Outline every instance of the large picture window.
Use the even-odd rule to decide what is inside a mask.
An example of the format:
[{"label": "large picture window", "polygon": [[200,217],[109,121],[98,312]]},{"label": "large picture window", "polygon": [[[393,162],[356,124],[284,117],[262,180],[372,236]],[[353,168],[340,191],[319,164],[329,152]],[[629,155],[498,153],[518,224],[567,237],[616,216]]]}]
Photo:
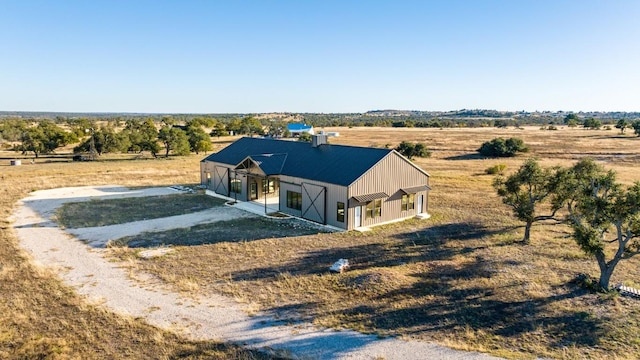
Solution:
[{"label": "large picture window", "polygon": [[231,179],[230,190],[232,192],[237,193],[241,193],[242,191],[242,184],[241,180],[237,179]]},{"label": "large picture window", "polygon": [[337,202],[337,221],[340,222],[344,222],[345,218],[345,204],[342,202]]},{"label": "large picture window", "polygon": [[377,199],[367,203],[366,208],[366,218],[369,218],[380,217],[381,215],[382,199]]},{"label": "large picture window", "polygon": [[401,209],[402,210],[404,211],[409,210],[413,210],[415,207],[415,194],[405,194],[402,196]]},{"label": "large picture window", "polygon": [[289,208],[299,210],[303,209],[302,208],[302,194],[297,192],[289,191],[287,191],[287,196],[286,200],[287,204],[286,206]]}]

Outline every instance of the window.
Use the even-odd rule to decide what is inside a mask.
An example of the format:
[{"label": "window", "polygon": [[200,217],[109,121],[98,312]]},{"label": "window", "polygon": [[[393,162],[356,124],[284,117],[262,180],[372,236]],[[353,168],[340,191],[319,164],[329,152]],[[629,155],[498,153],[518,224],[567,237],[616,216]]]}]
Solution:
[{"label": "window", "polygon": [[402,210],[404,211],[409,210],[413,210],[415,207],[415,194],[405,194],[402,196],[401,209]]},{"label": "window", "polygon": [[241,180],[237,179],[231,179],[230,191],[236,193],[241,193],[242,184]]},{"label": "window", "polygon": [[302,194],[297,192],[289,191],[287,191],[287,207],[292,209],[301,210],[302,206]]},{"label": "window", "polygon": [[381,209],[382,201],[381,199],[377,199],[367,203],[366,208],[366,217],[367,219],[381,216]]},{"label": "window", "polygon": [[340,222],[344,222],[345,216],[345,204],[342,202],[337,202],[337,221]]},{"label": "window", "polygon": [[208,172],[206,174],[206,184],[209,186],[211,186],[211,174],[212,173]]},{"label": "window", "polygon": [[263,193],[274,193],[275,191],[275,179],[263,179],[262,184],[263,189]]}]

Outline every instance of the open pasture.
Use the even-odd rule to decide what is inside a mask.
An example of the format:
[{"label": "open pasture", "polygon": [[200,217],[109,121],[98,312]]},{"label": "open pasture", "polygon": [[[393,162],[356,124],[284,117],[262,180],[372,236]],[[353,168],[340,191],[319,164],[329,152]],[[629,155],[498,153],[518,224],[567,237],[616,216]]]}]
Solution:
[{"label": "open pasture", "polygon": [[[511,358],[637,358],[640,353],[640,310],[638,300],[588,292],[575,281],[581,273],[597,275],[596,262],[580,252],[564,226],[538,225],[533,228],[531,246],[519,244],[523,225],[514,219],[490,186],[493,177],[485,174],[485,168],[501,163],[507,165],[507,173],[516,169],[529,156],[538,157],[543,165],[569,165],[583,156],[591,156],[617,172],[625,184],[640,179],[640,139],[614,130],[592,130],[561,128],[555,132],[528,126],[522,129],[325,128],[341,134],[329,142],[365,146],[395,147],[401,140],[425,142],[433,157],[414,160],[431,175],[430,220],[413,220],[381,227],[366,233],[323,233],[283,238],[263,238],[251,241],[233,240],[193,246],[177,246],[172,254],[149,260],[137,259],[139,249],[113,248],[113,256],[124,260],[133,270],[154,274],[179,290],[228,295],[257,309],[294,322],[304,320],[323,326],[354,329],[386,336],[403,336],[433,341],[460,349],[481,351]],[[32,190],[76,185],[105,184],[148,186],[197,183],[199,155],[182,158],[107,161],[78,163],[62,162],[29,164],[18,167],[2,166],[2,254],[2,293],[13,293],[11,303],[21,302],[20,309],[41,324],[59,315],[45,306],[47,296],[63,287],[49,275],[39,275],[18,249],[7,220],[14,202]],[[482,142],[498,137],[521,137],[531,150],[527,155],[504,159],[484,159],[475,152]],[[60,313],[68,325],[58,338],[76,342],[90,341],[93,332],[85,328],[82,340],[74,340],[82,319],[102,319],[100,313],[79,310]],[[621,263],[612,281],[640,286],[640,258]],[[34,338],[50,335],[46,327],[34,327],[26,319],[1,332],[13,331],[24,345]],[[353,269],[343,274],[329,274],[327,268],[339,258],[349,258]],[[68,288],[55,298],[85,307]],[[109,320],[99,320],[107,324],[120,319],[108,313]],[[233,139],[222,137],[218,147]]]}]

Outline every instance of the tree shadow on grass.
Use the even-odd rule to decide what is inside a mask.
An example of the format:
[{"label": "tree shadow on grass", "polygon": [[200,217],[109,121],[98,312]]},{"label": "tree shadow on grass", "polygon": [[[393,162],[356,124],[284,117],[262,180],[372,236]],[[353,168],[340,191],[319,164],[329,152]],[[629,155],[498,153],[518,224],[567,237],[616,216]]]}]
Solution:
[{"label": "tree shadow on grass", "polygon": [[[477,224],[459,223],[439,225],[415,231],[391,235],[394,241],[308,252],[306,255],[285,264],[259,268],[233,274],[234,281],[268,280],[286,272],[294,277],[309,275],[335,276],[336,283],[343,287],[328,298],[310,302],[306,300],[269,309],[271,314],[294,318],[298,314],[313,318],[339,318],[343,327],[365,328],[385,334],[419,335],[433,333],[464,333],[467,328],[483,334],[504,338],[498,342],[521,341],[531,333],[543,332],[547,347],[580,346],[595,346],[607,333],[604,319],[597,318],[581,310],[572,311],[553,303],[579,298],[589,293],[573,284],[553,290],[553,296],[525,299],[518,294],[520,283],[508,282],[504,287],[514,287],[507,292],[515,294],[510,301],[490,279],[500,267],[520,265],[516,260],[496,260],[487,257],[484,251],[489,246],[479,239],[509,230],[494,231]],[[362,290],[357,280],[387,270],[393,274],[393,268],[417,261],[419,272],[404,274],[416,281],[394,283],[388,288],[381,287],[374,281],[363,283],[378,293],[361,299],[361,303],[347,300],[341,305],[326,306],[325,301],[334,302],[331,297],[338,296],[347,299],[354,296],[354,292]],[[350,273],[327,275],[329,265],[339,258],[348,258],[353,263]]]},{"label": "tree shadow on grass", "polygon": [[471,154],[467,154],[452,156],[443,158],[446,160],[484,160],[488,158],[487,156],[477,153],[469,153]]},{"label": "tree shadow on grass", "polygon": [[440,260],[447,260],[459,254],[471,254],[475,251],[486,247],[473,244],[462,247],[447,246],[450,240],[475,240],[509,230],[494,231],[476,223],[454,223],[434,226],[417,231],[395,234],[389,237],[389,241],[378,241],[367,244],[354,246],[321,249],[307,252],[302,256],[286,263],[251,269],[246,271],[233,274],[233,280],[240,281],[268,279],[283,273],[287,273],[295,276],[321,274],[327,273],[330,266],[339,259],[349,259],[350,270],[363,270],[373,268],[389,268],[417,262]]},{"label": "tree shadow on grass", "polygon": [[356,318],[379,330],[392,331],[403,329],[405,334],[412,335],[424,332],[445,332],[468,328],[507,338],[518,338],[532,332],[543,331],[553,342],[548,346],[566,346],[570,345],[591,346],[597,345],[600,338],[607,335],[602,320],[582,311],[565,310],[562,314],[549,314],[546,308],[556,301],[582,296],[587,292],[579,288],[555,296],[524,301],[505,301],[492,298],[492,293],[487,289],[480,287],[458,290],[441,281],[435,286],[429,280],[415,285],[416,289],[405,289],[399,292],[386,294],[387,301],[393,302],[405,298],[407,293],[414,294],[427,293],[433,295],[434,291],[441,301],[434,301],[427,305],[399,308],[372,306],[355,307],[343,312],[344,316]]}]

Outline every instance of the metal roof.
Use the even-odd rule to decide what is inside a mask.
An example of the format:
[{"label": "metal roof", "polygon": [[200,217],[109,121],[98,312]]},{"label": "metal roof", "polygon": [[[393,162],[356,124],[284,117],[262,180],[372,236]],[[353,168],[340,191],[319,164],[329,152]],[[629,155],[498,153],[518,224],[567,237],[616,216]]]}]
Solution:
[{"label": "metal roof", "polygon": [[[261,162],[260,167],[267,175],[285,175],[323,182],[345,186],[350,185],[377,163],[394,150],[389,149],[371,148],[329,144],[324,144],[313,148],[311,143],[305,142],[259,138],[243,137],[218,152],[208,156],[202,161],[211,161],[236,166],[248,157],[257,162]],[[281,167],[277,173],[279,165]]]},{"label": "metal roof", "polygon": [[259,155],[252,155],[248,156],[263,172],[265,176],[276,175],[281,174],[284,164],[287,158],[287,154],[263,154]]},{"label": "metal roof", "polygon": [[300,123],[291,123],[287,124],[287,129],[290,131],[298,131],[309,130],[313,128],[311,125],[304,124]]},{"label": "metal roof", "polygon": [[429,186],[425,185],[422,185],[418,186],[403,188],[399,189],[406,194],[414,194],[421,191],[427,190],[431,190],[431,188]]},{"label": "metal roof", "polygon": [[378,199],[388,198],[390,196],[383,192],[380,192],[376,193],[353,196],[353,198],[357,201],[361,203],[365,203]]}]

